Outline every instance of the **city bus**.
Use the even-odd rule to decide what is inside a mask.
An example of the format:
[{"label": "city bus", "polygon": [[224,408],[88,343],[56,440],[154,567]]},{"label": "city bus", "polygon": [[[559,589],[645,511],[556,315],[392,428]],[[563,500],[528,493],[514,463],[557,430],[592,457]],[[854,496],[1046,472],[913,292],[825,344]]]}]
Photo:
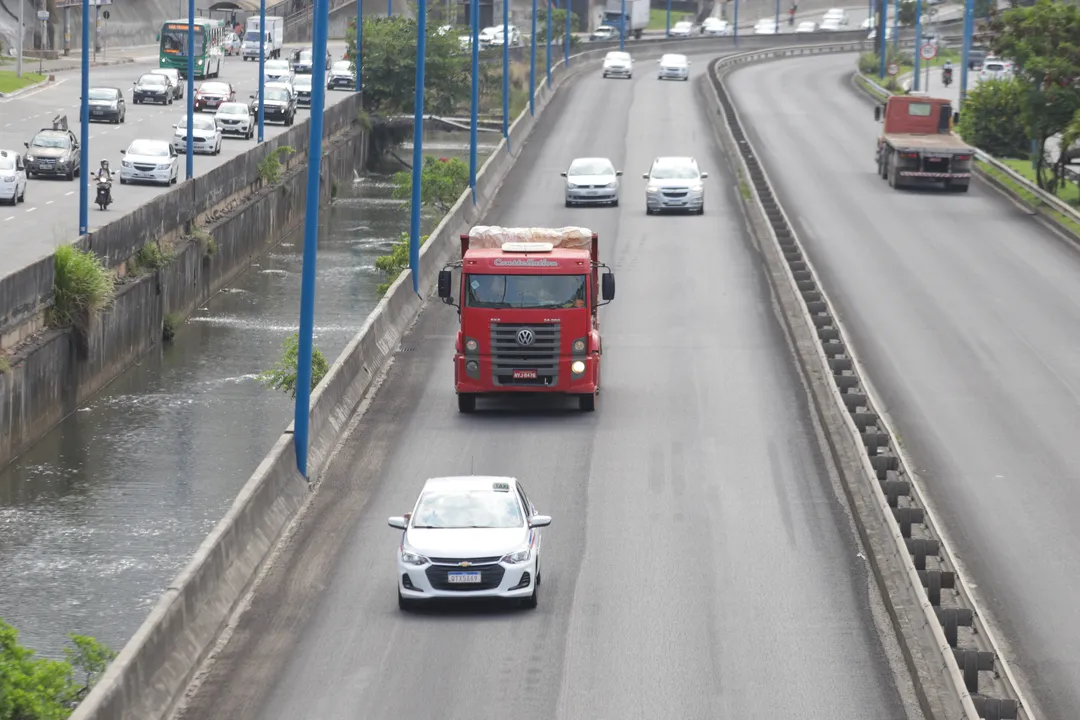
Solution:
[{"label": "city bus", "polygon": [[[226,28],[223,19],[195,18],[194,61],[195,78],[219,77],[224,60]],[[189,19],[183,18],[165,21],[160,32],[160,67],[176,69],[181,75],[186,77],[188,61],[187,55]]]}]

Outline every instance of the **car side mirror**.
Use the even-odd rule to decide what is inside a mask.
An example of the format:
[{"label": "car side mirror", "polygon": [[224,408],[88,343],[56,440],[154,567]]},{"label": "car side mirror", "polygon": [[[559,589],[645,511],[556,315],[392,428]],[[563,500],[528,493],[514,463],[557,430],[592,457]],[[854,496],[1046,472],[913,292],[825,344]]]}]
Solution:
[{"label": "car side mirror", "polygon": [[173,124],[172,127],[175,128],[173,129],[178,128],[178,124]]},{"label": "car side mirror", "polygon": [[875,122],[881,122],[881,115],[882,109],[880,105],[876,105],[874,111]]},{"label": "car side mirror", "polygon": [[701,172],[700,175],[701,179],[706,179],[709,177],[709,173],[707,172]]},{"label": "car side mirror", "polygon": [[407,521],[405,517],[401,516],[396,516],[388,518],[388,525],[393,528],[404,530],[407,528]]},{"label": "car side mirror", "polygon": [[643,173],[642,176],[643,179],[649,179],[649,173]]},{"label": "car side mirror", "polygon": [[616,171],[616,176],[618,177],[623,175],[623,171]]},{"label": "car side mirror", "polygon": [[126,150],[123,149],[119,151],[122,155],[125,154],[126,154]]},{"label": "car side mirror", "polygon": [[452,300],[452,271],[448,269],[444,269],[439,271],[437,283],[439,297],[445,300]]},{"label": "car side mirror", "polygon": [[615,278],[613,273],[608,272],[602,275],[601,280],[601,292],[602,300],[607,301],[614,300],[616,287]]},{"label": "car side mirror", "polygon": [[529,526],[532,528],[546,527],[550,525],[552,521],[551,516],[541,515],[534,515],[529,520]]},{"label": "car side mirror", "polygon": [[28,142],[24,142],[24,146],[29,149],[30,146]]},{"label": "car side mirror", "polygon": [[563,171],[565,172],[560,172],[560,176],[565,177],[567,177],[567,172]]}]

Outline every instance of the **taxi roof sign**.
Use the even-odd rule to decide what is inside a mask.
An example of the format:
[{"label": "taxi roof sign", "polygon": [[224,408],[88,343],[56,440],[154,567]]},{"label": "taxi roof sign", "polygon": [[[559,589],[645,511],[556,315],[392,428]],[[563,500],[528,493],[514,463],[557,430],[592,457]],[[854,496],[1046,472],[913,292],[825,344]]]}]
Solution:
[{"label": "taxi roof sign", "polygon": [[502,244],[501,248],[503,252],[520,253],[545,253],[553,251],[554,247],[553,243],[541,242],[508,242]]},{"label": "taxi roof sign", "polygon": [[495,482],[492,486],[494,491],[499,492],[509,492],[510,488],[509,483],[501,482]]}]

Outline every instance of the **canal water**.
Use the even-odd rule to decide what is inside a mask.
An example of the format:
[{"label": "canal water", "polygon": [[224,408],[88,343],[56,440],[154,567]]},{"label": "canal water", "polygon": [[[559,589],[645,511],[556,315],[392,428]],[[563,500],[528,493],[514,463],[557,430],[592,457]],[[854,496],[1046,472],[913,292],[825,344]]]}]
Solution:
[{"label": "canal water", "polygon": [[[173,342],[147,355],[0,473],[0,618],[19,629],[21,642],[48,657],[61,656],[68,632],[94,636],[118,650],[136,630],[166,586],[229,507],[236,494],[292,418],[293,402],[288,394],[263,387],[255,377],[278,359],[284,340],[298,329],[303,234],[296,234],[274,248],[178,328]],[[392,198],[390,177],[369,176],[339,183],[337,199],[320,213],[314,343],[332,364],[378,302],[376,287],[386,279],[374,270],[375,258],[388,252],[410,222],[404,204]],[[434,134],[425,140],[425,154],[467,158],[467,135]],[[424,232],[431,232],[439,218],[427,213]],[[478,149],[484,158],[494,147],[485,145]]]}]

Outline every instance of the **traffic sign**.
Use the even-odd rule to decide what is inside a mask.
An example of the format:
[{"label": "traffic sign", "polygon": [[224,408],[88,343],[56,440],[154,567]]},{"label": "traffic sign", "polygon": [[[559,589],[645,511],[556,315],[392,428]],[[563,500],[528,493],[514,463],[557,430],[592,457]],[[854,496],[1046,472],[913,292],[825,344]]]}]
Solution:
[{"label": "traffic sign", "polygon": [[45,10],[39,10],[37,13],[37,17],[39,21],[43,21],[43,22],[48,20],[50,16],[49,11]]},{"label": "traffic sign", "polygon": [[110,16],[110,10],[106,10],[102,12],[102,15],[105,20],[109,20]]},{"label": "traffic sign", "polygon": [[935,45],[928,43],[921,46],[920,53],[921,57],[925,60],[931,60],[937,56],[937,49]]},{"label": "traffic sign", "polygon": [[894,76],[898,74],[899,69],[898,65],[894,63],[890,63],[887,67],[887,72],[890,76]]}]

